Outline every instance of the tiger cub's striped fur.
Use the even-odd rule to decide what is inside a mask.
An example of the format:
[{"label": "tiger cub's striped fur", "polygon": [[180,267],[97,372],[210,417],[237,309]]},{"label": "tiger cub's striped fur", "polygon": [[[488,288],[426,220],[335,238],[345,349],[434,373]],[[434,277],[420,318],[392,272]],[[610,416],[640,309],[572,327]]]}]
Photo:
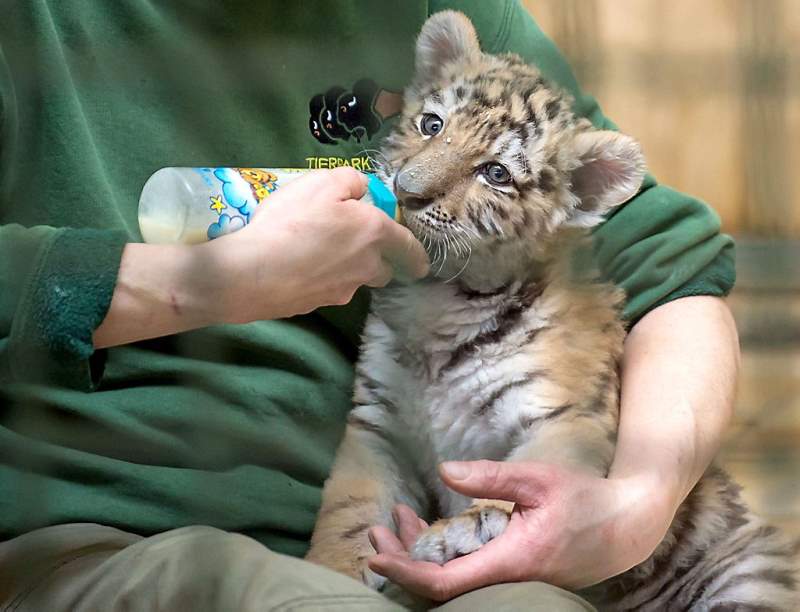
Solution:
[{"label": "tiger cub's striped fur", "polygon": [[[367,569],[366,560],[373,553],[366,530],[375,524],[392,524],[391,508],[402,501],[427,518],[446,517],[421,535],[411,554],[440,563],[475,550],[503,531],[508,521],[509,504],[465,498],[442,486],[435,467],[444,460],[543,460],[605,476],[613,457],[618,415],[618,374],[624,331],[619,315],[621,292],[593,279],[586,262],[575,258],[580,229],[600,223],[604,213],[636,193],[644,176],[644,161],[634,140],[617,133],[594,130],[588,122],[574,118],[567,97],[547,84],[536,70],[515,56],[482,55],[471,23],[462,14],[447,12],[430,17],[418,39],[416,79],[406,92],[404,115],[385,146],[384,178],[400,197],[406,224],[426,246],[433,260],[432,275],[422,282],[390,286],[375,293],[357,369],[355,403],[323,500],[309,558],[377,586],[382,580]],[[667,535],[650,559],[589,593],[598,606],[613,610],[790,610],[795,588],[793,552],[776,531],[749,514],[725,473],[712,467],[682,505]]]}]

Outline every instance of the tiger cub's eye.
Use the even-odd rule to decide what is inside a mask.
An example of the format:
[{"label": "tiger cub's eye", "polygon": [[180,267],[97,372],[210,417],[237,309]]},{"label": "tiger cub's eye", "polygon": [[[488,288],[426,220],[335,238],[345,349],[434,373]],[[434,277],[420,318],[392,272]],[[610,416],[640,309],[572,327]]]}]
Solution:
[{"label": "tiger cub's eye", "polygon": [[435,114],[431,113],[427,113],[422,116],[420,124],[420,130],[423,135],[433,136],[439,133],[443,126],[443,122],[441,118]]},{"label": "tiger cub's eye", "polygon": [[490,182],[496,185],[508,185],[511,181],[511,176],[509,172],[502,164],[496,163],[488,163],[483,168],[483,174]]}]

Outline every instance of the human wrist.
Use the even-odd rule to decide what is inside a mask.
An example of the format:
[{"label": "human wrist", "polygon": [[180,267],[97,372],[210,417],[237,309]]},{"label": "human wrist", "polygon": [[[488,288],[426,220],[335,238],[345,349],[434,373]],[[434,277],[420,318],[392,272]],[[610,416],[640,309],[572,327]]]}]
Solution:
[{"label": "human wrist", "polygon": [[212,298],[216,293],[219,282],[214,265],[209,265],[203,251],[196,246],[129,243],[124,248],[110,306],[104,319],[93,333],[94,348],[103,348],[177,333],[222,322],[222,310]]},{"label": "human wrist", "polygon": [[620,483],[624,483],[643,496],[652,496],[654,500],[671,507],[674,512],[688,493],[685,470],[675,463],[668,461],[664,455],[653,452],[648,456],[640,457],[635,461],[626,461],[621,455],[618,448],[618,454],[609,471],[608,477]]},{"label": "human wrist", "polygon": [[189,269],[202,270],[201,274],[193,273],[186,276],[183,280],[184,294],[188,303],[194,305],[192,309],[198,319],[205,321],[204,325],[248,323],[258,318],[251,310],[253,306],[253,285],[262,282],[261,278],[253,278],[251,266],[242,264],[254,256],[246,251],[244,240],[233,240],[234,236],[227,236],[208,242],[190,246],[183,255],[192,259],[193,263],[185,267]]},{"label": "human wrist", "polygon": [[[295,304],[297,296],[308,289],[306,276],[287,264],[293,258],[291,241],[282,239],[277,231],[265,235],[253,232],[247,227],[237,233],[195,246],[196,251],[194,257],[205,262],[207,276],[194,280],[192,292],[205,294],[206,315],[213,323],[242,324],[254,321],[281,318],[300,313]],[[273,255],[269,261],[264,257],[267,253]]]},{"label": "human wrist", "polygon": [[[160,318],[166,321],[178,332],[224,322],[223,307],[213,296],[226,292],[220,268],[215,259],[215,252],[204,245],[163,245],[129,244],[123,257],[118,286],[142,307],[150,306],[154,311],[163,313]],[[130,254],[130,267],[125,263]]]},{"label": "human wrist", "polygon": [[[627,548],[624,554],[618,556],[622,559],[627,559],[630,566],[640,563],[650,556],[666,534],[680,503],[675,493],[676,489],[667,482],[652,475],[637,474],[629,476],[609,479],[617,491],[618,507],[617,519],[614,529],[616,544]],[[619,570],[624,571],[628,566]]]}]

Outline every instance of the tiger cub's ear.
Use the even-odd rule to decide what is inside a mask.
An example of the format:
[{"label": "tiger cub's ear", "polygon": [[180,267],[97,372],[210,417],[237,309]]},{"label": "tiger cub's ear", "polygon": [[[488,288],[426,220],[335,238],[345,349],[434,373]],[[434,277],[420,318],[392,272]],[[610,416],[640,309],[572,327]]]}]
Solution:
[{"label": "tiger cub's ear", "polygon": [[573,140],[574,154],[579,164],[571,171],[570,178],[571,185],[570,190],[576,199],[566,224],[581,227],[592,227],[602,222],[605,213],[636,195],[644,178],[646,170],[645,161],[639,145],[635,140],[625,135],[612,131],[598,131],[592,130],[578,133]]},{"label": "tiger cub's ear", "polygon": [[424,24],[417,39],[415,68],[417,83],[423,83],[438,79],[442,74],[442,69],[445,65],[453,63],[467,63],[480,57],[481,52],[476,32],[470,20],[462,13],[450,10],[434,13]]}]

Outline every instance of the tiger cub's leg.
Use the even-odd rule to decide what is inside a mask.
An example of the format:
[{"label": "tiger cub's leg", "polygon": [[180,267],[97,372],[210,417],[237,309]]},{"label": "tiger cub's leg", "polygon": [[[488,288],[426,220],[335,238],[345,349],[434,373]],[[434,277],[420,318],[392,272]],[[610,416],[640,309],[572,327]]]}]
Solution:
[{"label": "tiger cub's leg", "polygon": [[[616,423],[615,397],[609,396],[609,406],[601,411],[596,403],[596,411],[588,412],[577,409],[564,411],[556,417],[542,417],[543,421],[536,426],[522,422],[519,439],[525,440],[509,454],[507,461],[537,461],[565,466],[602,477],[606,475],[614,454]],[[456,557],[473,552],[502,533],[508,525],[514,504],[506,501],[475,499],[465,511],[454,517],[441,519],[420,535],[411,550],[412,558],[442,564]]]},{"label": "tiger cub's leg", "polygon": [[712,464],[680,506],[666,536],[648,559],[624,573],[580,593],[600,609],[612,609],[616,612],[637,612],[733,610],[746,612],[770,610],[784,612],[800,610],[798,595],[800,542],[795,542],[751,513],[741,497],[739,488],[722,469]]},{"label": "tiger cub's leg", "polygon": [[338,451],[331,475],[324,487],[322,504],[312,538],[310,550],[306,558],[361,581],[373,588],[380,588],[386,580],[368,570],[367,561],[375,552],[368,538],[368,529],[378,524],[395,528],[391,510],[396,503],[405,503],[421,514],[422,510],[417,500],[424,497],[412,494],[412,488],[418,492],[419,487],[414,488],[411,479],[404,479],[402,466],[398,465],[391,444],[380,427],[359,417],[357,408],[351,414],[343,441]]}]

